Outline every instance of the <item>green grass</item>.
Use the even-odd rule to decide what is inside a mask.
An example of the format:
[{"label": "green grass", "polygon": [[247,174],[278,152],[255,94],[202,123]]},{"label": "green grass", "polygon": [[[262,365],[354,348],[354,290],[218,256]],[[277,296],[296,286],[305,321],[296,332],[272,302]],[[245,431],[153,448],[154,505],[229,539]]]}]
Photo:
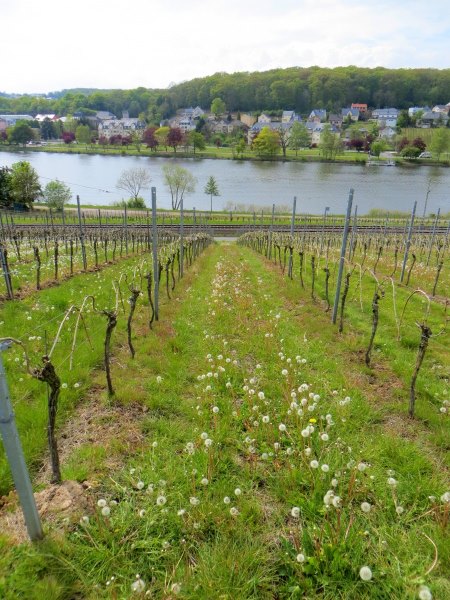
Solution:
[{"label": "green grass", "polygon": [[[72,475],[93,481],[93,500],[105,499],[112,513],[106,518],[96,506],[87,524],[70,523],[58,531],[47,526],[47,539],[42,544],[13,546],[5,538],[0,556],[0,596],[36,598],[46,589],[50,598],[128,598],[137,573],[141,576],[151,597],[220,600],[320,598],[354,600],[416,599],[421,583],[430,587],[436,599],[449,596],[448,569],[449,555],[441,496],[447,489],[447,477],[440,464],[440,450],[427,439],[447,424],[439,417],[410,423],[421,435],[409,435],[409,420],[399,419],[397,432],[387,427],[386,397],[379,400],[364,377],[366,369],[353,351],[367,331],[362,319],[351,323],[341,336],[329,323],[329,316],[294,282],[282,277],[280,271],[248,249],[231,245],[211,247],[189,270],[155,330],[147,331],[145,307],[141,306],[136,317],[136,357],[133,362],[125,348],[115,348],[116,371],[127,375],[116,379],[115,407],[137,404],[145,408],[135,420],[124,421],[124,430],[139,427],[144,438],[125,454],[107,443],[106,459],[116,458],[116,468],[104,474],[102,451],[81,446],[67,462]],[[371,373],[377,384],[399,378],[401,399],[407,394],[407,362],[414,351],[391,346],[391,357],[379,341],[388,360],[384,373]],[[331,489],[342,498],[340,506],[326,508],[323,497]],[[428,385],[441,385],[437,372],[425,363]],[[369,565],[374,577],[367,583],[360,579],[359,568]],[[396,374],[393,355],[408,354],[403,365]],[[373,509],[366,515],[359,506],[368,501]],[[420,402],[428,403],[424,386],[420,387]],[[311,424],[316,429],[305,438],[301,432]],[[330,470],[310,467],[312,458]],[[387,477],[396,477],[396,488],[389,487]],[[406,407],[397,405],[394,414],[404,414]],[[444,358],[447,353],[434,349],[433,356]],[[434,542],[439,560],[429,573],[435,555]],[[349,321],[358,314],[350,305]],[[292,507],[298,507],[299,517],[292,516]],[[203,432],[213,443],[206,447]],[[93,383],[99,387],[100,379],[94,374]],[[166,503],[159,505],[156,498],[165,497]]]}]

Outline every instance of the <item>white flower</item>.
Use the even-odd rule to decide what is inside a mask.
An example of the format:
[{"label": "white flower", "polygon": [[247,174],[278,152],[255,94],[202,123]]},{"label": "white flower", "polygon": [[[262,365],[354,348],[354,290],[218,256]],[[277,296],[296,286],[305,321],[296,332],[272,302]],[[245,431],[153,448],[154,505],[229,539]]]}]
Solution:
[{"label": "white flower", "polygon": [[202,478],[201,482],[200,483],[205,486],[208,485],[209,481],[207,478]]},{"label": "white flower", "polygon": [[326,473],[327,472],[329,471],[329,466],[327,464],[323,464],[321,467],[321,470]]},{"label": "white flower", "polygon": [[283,369],[281,372],[281,373],[283,376],[287,376],[288,375],[288,371],[287,369]]},{"label": "white flower", "polygon": [[237,516],[239,513],[238,509],[236,507],[232,507],[230,510],[230,514],[233,516]]},{"label": "white flower", "polygon": [[269,416],[266,415],[262,417],[262,422],[266,424],[269,423],[270,419]]},{"label": "white flower", "polygon": [[204,444],[206,447],[210,447],[212,445],[213,441],[212,439],[208,438],[206,440],[205,438]]},{"label": "white flower", "polygon": [[332,487],[335,487],[333,488],[337,487],[338,483],[338,481],[335,477],[334,479],[332,479],[331,483]]},{"label": "white flower", "polygon": [[86,516],[81,517],[80,522],[81,525],[89,525],[90,522],[89,517],[89,516],[84,515]]},{"label": "white flower", "polygon": [[260,400],[264,400],[265,399],[265,395],[264,392],[260,391],[262,392],[258,392],[258,397]]},{"label": "white flower", "polygon": [[141,509],[139,512],[139,516],[142,518],[144,517],[146,513],[145,509]]},{"label": "white flower", "polygon": [[163,506],[167,501],[166,497],[162,495],[160,495],[159,497],[158,495],[156,502],[158,506]]},{"label": "white flower", "polygon": [[213,413],[215,414],[219,413],[219,407],[215,406],[214,406],[212,410]]},{"label": "white flower", "polygon": [[366,502],[362,502],[361,505],[361,509],[364,513],[368,513],[371,511],[371,507],[370,503]]},{"label": "white flower", "polygon": [[441,502],[446,503],[450,503],[450,492],[445,492],[440,498]]},{"label": "white flower", "polygon": [[317,460],[312,460],[310,463],[311,468],[316,469],[318,468],[319,464]]},{"label": "white flower", "polygon": [[206,432],[202,432],[201,436],[200,436],[202,440],[206,440],[208,438],[208,434]]},{"label": "white flower", "polygon": [[419,591],[418,596],[420,600],[432,600],[433,597],[430,589],[426,586],[425,585],[421,585],[419,589]]},{"label": "white flower", "polygon": [[300,553],[298,554],[297,554],[296,558],[297,562],[302,563],[305,561],[305,557],[304,554]]},{"label": "white flower", "polygon": [[176,595],[180,593],[181,589],[181,585],[178,583],[173,583],[171,587],[171,592],[175,594]]},{"label": "white flower", "polygon": [[242,492],[240,488],[236,488],[234,491],[235,496],[237,496],[241,495]]},{"label": "white flower", "polygon": [[335,496],[332,500],[332,503],[335,508],[339,508],[340,507],[341,499],[339,496]]},{"label": "white flower", "polygon": [[136,575],[136,581],[133,582],[131,586],[132,592],[140,593],[144,591],[146,586],[145,582],[141,579],[139,575]]},{"label": "white flower", "polygon": [[97,503],[97,506],[101,508],[105,507],[107,504],[106,500],[104,499],[99,499]]},{"label": "white flower", "polygon": [[286,430],[286,425],[282,423],[281,422],[278,428],[280,432],[285,432]]},{"label": "white flower", "polygon": [[364,581],[370,581],[372,578],[372,573],[371,569],[367,566],[362,566],[359,573],[360,574],[360,578]]},{"label": "white flower", "polygon": [[300,515],[300,511],[299,507],[293,507],[291,510],[291,516],[295,518],[298,518]]},{"label": "white flower", "polygon": [[185,513],[186,512],[185,509],[180,509],[177,511],[177,515],[179,516],[183,516]]},{"label": "white flower", "polygon": [[138,481],[137,485],[136,483],[136,487],[138,490],[142,490],[145,486],[144,482],[142,481]]},{"label": "white flower", "polygon": [[200,500],[198,498],[194,497],[190,497],[190,504],[193,506],[197,506],[200,502]]},{"label": "white flower", "polygon": [[392,487],[396,486],[397,482],[393,477],[389,477],[387,481],[388,485],[392,486]]},{"label": "white flower", "polygon": [[101,514],[106,517],[109,517],[110,515],[110,508],[108,506],[104,506],[101,510]]},{"label": "white flower", "polygon": [[223,502],[226,504],[230,504],[231,501],[229,497],[227,495],[225,498],[224,496]]},{"label": "white flower", "polygon": [[160,384],[162,382],[162,378],[159,374],[156,378],[157,383]]},{"label": "white flower", "polygon": [[364,472],[366,469],[368,465],[366,463],[362,462],[360,463],[359,463],[357,467],[360,472]]},{"label": "white flower", "polygon": [[327,433],[323,433],[322,435],[321,433],[321,437],[320,435],[322,441],[328,441],[329,439],[329,437]]},{"label": "white flower", "polygon": [[397,506],[396,509],[396,513],[399,515],[403,514],[404,510],[405,509],[401,506]]}]

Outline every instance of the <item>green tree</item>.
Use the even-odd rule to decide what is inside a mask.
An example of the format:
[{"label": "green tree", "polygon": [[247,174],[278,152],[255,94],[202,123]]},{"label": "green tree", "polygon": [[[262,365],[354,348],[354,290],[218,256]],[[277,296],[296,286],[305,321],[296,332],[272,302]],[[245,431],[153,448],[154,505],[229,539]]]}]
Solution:
[{"label": "green tree", "polygon": [[64,205],[69,203],[72,198],[72,193],[69,187],[65,184],[56,179],[51,181],[45,186],[43,194],[44,200],[49,207],[57,211],[63,211]]},{"label": "green tree", "polygon": [[142,197],[139,197],[135,198],[130,198],[126,203],[127,207],[133,209],[142,210],[146,209],[146,206],[145,201]]},{"label": "green tree", "polygon": [[437,128],[433,133],[431,143],[429,147],[431,151],[437,155],[437,160],[440,160],[440,156],[444,153],[449,151],[450,145],[450,133],[449,129],[443,128]]},{"label": "green tree", "polygon": [[370,147],[370,151],[373,156],[379,157],[382,151],[383,152],[386,148],[386,143],[382,140],[377,140],[373,142],[372,143]]},{"label": "green tree", "polygon": [[304,124],[299,122],[300,121],[295,121],[291,128],[290,132],[289,143],[289,148],[296,151],[296,156],[298,156],[298,150],[302,148],[307,148],[310,144],[310,140],[307,128]]},{"label": "green tree", "polygon": [[49,118],[45,118],[41,125],[40,130],[41,139],[45,140],[54,139],[58,138],[58,133],[53,122]]},{"label": "green tree", "polygon": [[28,142],[34,139],[34,133],[32,128],[24,121],[18,121],[15,126],[10,129],[8,135],[10,143],[15,144],[20,144],[24,145]]},{"label": "green tree", "polygon": [[5,166],[0,168],[0,207],[8,208],[12,206],[13,202],[12,190],[11,185],[11,169]]},{"label": "green tree", "polygon": [[91,130],[88,125],[78,125],[75,132],[75,138],[78,143],[83,144],[83,142],[86,146],[91,143],[91,139],[92,135]]},{"label": "green tree", "polygon": [[212,214],[213,203],[213,199],[212,201],[213,196],[215,197],[220,196],[218,185],[216,180],[214,176],[210,176],[204,189],[204,193],[210,196],[210,211]]},{"label": "green tree", "polygon": [[245,151],[246,149],[246,145],[245,140],[241,138],[233,147],[233,157],[235,158],[242,159]]},{"label": "green tree", "polygon": [[322,154],[325,159],[333,160],[338,153],[342,152],[343,146],[341,141],[339,135],[332,132],[330,126],[326,125],[323,130],[321,134],[320,142],[319,146]]},{"label": "green tree", "polygon": [[226,110],[226,105],[224,101],[219,97],[215,97],[217,98],[214,98],[211,104],[211,114],[212,112],[217,120]]},{"label": "green tree", "polygon": [[187,137],[188,143],[193,148],[193,152],[195,155],[196,150],[204,150],[206,146],[204,135],[194,130],[190,131]]},{"label": "green tree", "polygon": [[154,133],[154,135],[157,141],[159,146],[165,146],[166,151],[167,151],[168,141],[168,136],[170,131],[170,127],[166,126],[162,126],[164,127],[159,127]]},{"label": "green tree", "polygon": [[164,181],[169,190],[171,195],[172,209],[174,210],[178,210],[184,197],[187,193],[191,193],[195,191],[196,178],[186,169],[177,165],[172,164],[168,164],[163,166]]},{"label": "green tree", "polygon": [[252,148],[258,156],[262,157],[266,157],[273,156],[280,151],[280,141],[278,133],[268,127],[263,127],[257,137],[253,140],[252,144]]},{"label": "green tree", "polygon": [[123,170],[116,184],[116,188],[126,192],[135,200],[139,197],[141,190],[149,189],[151,178],[149,171],[145,168],[139,167]]},{"label": "green tree", "polygon": [[38,174],[28,161],[20,161],[12,165],[11,172],[11,184],[12,196],[15,203],[21,204],[29,208],[36,199],[41,195],[42,191],[39,181]]}]

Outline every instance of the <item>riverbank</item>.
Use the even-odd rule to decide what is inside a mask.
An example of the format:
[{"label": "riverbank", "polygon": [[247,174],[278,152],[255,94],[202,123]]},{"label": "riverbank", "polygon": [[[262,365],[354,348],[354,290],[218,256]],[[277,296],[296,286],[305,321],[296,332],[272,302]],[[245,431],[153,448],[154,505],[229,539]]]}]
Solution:
[{"label": "riverbank", "polygon": [[[333,159],[323,157],[318,149],[299,150],[298,152],[288,150],[285,156],[279,154],[271,156],[258,156],[248,149],[242,155],[236,156],[232,148],[209,146],[203,151],[189,152],[179,151],[156,151],[143,147],[139,149],[130,147],[111,147],[85,146],[75,143],[70,145],[62,144],[51,144],[38,146],[34,145],[28,146],[0,146],[0,152],[29,152],[84,155],[145,157],[152,158],[168,158],[198,160],[206,159],[219,160],[231,160],[235,162],[249,161],[262,162],[313,162],[337,164],[351,164],[362,165],[377,162],[384,166],[384,160],[370,157],[367,153],[348,151],[338,155]],[[408,159],[388,153],[390,161],[394,162],[396,166],[450,166],[450,158],[440,160],[428,159]]]}]

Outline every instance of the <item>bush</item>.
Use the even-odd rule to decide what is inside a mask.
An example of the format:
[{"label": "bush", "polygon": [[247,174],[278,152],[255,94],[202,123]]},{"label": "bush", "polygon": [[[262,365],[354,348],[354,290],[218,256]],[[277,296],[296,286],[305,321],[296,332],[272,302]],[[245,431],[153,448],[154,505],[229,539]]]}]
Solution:
[{"label": "bush", "polygon": [[408,146],[402,150],[401,155],[402,157],[407,158],[418,158],[418,156],[422,153],[421,149],[414,146]]}]

